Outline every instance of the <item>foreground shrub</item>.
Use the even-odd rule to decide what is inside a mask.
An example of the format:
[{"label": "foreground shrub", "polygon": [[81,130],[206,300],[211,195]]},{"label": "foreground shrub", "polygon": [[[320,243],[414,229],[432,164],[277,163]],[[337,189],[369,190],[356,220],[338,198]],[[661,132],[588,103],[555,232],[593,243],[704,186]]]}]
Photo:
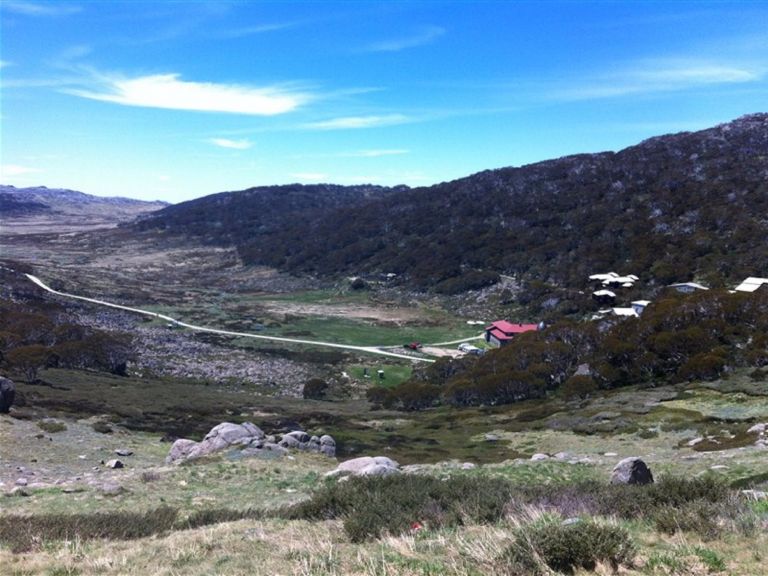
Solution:
[{"label": "foreground shrub", "polygon": [[577,520],[573,522],[563,522],[556,517],[519,527],[515,530],[514,541],[503,553],[500,562],[506,570],[516,575],[542,575],[548,573],[548,569],[560,572],[572,573],[577,568],[593,570],[598,562],[609,563],[615,571],[619,565],[631,565],[636,552],[635,546],[626,530],[616,525],[600,524],[590,520]]},{"label": "foreground shrub", "polygon": [[497,521],[502,517],[512,494],[512,484],[501,479],[469,477],[457,477],[444,480],[428,476],[406,475],[395,475],[384,477],[356,477],[340,483],[327,484],[313,494],[310,500],[294,505],[283,513],[289,518],[314,519],[344,518],[344,530],[354,543],[378,537],[386,533],[399,534],[406,532],[418,525],[433,528],[461,525],[466,522],[484,523]]},{"label": "foreground shrub", "polygon": [[71,540],[75,539],[86,540],[103,538],[123,540],[140,538],[167,531],[173,527],[177,517],[177,510],[169,507],[161,507],[151,511],[140,513],[118,511],[90,514],[47,514],[31,516],[0,516],[0,543],[10,546],[14,552],[18,552],[31,550],[50,540]]},{"label": "foreground shrub", "polygon": [[37,426],[44,431],[50,433],[55,433],[65,431],[68,429],[65,423],[60,421],[48,419],[45,419],[37,422]]}]

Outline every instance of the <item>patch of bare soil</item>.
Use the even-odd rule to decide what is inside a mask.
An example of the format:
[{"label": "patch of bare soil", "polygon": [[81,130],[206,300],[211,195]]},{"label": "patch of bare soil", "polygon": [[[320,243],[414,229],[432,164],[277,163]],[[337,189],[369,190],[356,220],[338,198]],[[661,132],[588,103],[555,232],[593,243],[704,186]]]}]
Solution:
[{"label": "patch of bare soil", "polygon": [[373,321],[373,322],[403,325],[421,320],[421,315],[418,309],[399,307],[377,307],[352,303],[326,304],[316,304],[296,303],[280,301],[264,301],[260,303],[265,311],[273,315],[285,317],[290,315],[303,316],[339,317]]},{"label": "patch of bare soil", "polygon": [[446,357],[455,358],[460,357],[465,354],[457,349],[435,347],[433,346],[424,346],[419,350],[424,354],[431,356],[438,357]]}]

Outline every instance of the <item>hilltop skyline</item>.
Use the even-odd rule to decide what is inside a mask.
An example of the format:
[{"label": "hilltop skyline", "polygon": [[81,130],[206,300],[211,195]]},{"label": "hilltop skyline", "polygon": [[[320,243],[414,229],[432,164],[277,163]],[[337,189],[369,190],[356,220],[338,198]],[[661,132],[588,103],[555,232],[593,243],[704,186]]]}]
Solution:
[{"label": "hilltop skyline", "polygon": [[768,91],[766,72],[768,6],[761,3],[713,2],[654,3],[550,2],[257,3],[253,2],[5,2],[0,3],[0,88],[2,92],[2,184],[67,188],[92,194],[177,202],[221,191],[273,184],[330,182],[335,184],[428,185],[491,168],[522,165],[575,153],[618,150],[654,135],[708,127],[761,109]]}]

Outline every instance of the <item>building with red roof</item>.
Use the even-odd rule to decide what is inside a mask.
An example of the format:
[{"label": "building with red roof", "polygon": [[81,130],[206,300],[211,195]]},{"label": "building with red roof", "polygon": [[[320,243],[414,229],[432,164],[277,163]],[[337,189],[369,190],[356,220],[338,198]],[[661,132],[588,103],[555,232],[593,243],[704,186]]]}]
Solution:
[{"label": "building with red roof", "polygon": [[501,320],[492,323],[491,325],[485,328],[485,340],[490,344],[499,347],[503,346],[512,340],[516,335],[531,331],[535,331],[539,329],[539,324],[514,324],[505,320]]}]

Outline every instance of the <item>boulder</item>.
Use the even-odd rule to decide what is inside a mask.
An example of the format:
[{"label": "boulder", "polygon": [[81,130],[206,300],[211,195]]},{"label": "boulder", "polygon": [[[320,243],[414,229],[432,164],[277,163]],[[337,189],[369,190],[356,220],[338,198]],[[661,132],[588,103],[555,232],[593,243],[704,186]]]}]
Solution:
[{"label": "boulder", "polygon": [[336,469],[327,473],[326,476],[352,475],[355,476],[379,476],[388,475],[400,472],[400,465],[395,461],[387,457],[379,456],[373,457],[365,456],[346,461],[338,465]]},{"label": "boulder", "polygon": [[283,435],[283,439],[290,437],[295,439],[299,443],[308,443],[311,439],[310,435],[305,432],[300,430],[296,430]]},{"label": "boulder", "polygon": [[547,454],[541,453],[536,453],[531,457],[531,461],[540,461],[547,460],[550,458]]},{"label": "boulder", "polygon": [[759,423],[754,425],[747,430],[747,433],[752,434],[756,434],[761,435],[765,434],[768,429],[768,423]]},{"label": "boulder", "polygon": [[237,424],[225,422],[213,427],[200,443],[185,439],[175,441],[166,460],[167,463],[171,463],[186,460],[194,459],[209,455],[235,445],[247,445],[256,440],[263,440],[265,436],[264,432],[252,423]]},{"label": "boulder", "polygon": [[331,458],[335,457],[336,451],[336,443],[334,439],[329,435],[324,435],[319,438],[320,443],[319,452]]},{"label": "boulder", "polygon": [[637,484],[642,485],[654,482],[653,476],[650,470],[643,460],[637,457],[630,457],[620,461],[613,469],[610,480],[612,484]]},{"label": "boulder", "polygon": [[193,448],[199,444],[193,440],[185,439],[178,439],[172,444],[170,452],[166,459],[166,463],[171,463],[186,459]]},{"label": "boulder", "polygon": [[124,467],[124,465],[120,460],[116,459],[110,459],[112,460],[108,460],[105,464],[106,467],[114,469],[119,469]]},{"label": "boulder", "polygon": [[9,379],[0,376],[0,413],[8,413],[15,399],[15,384]]},{"label": "boulder", "polygon": [[127,456],[131,456],[135,453],[132,450],[124,448],[119,448],[114,451],[118,456],[129,457]]},{"label": "boulder", "polygon": [[296,437],[289,435],[284,435],[278,444],[285,448],[289,448],[298,449],[301,443]]}]

